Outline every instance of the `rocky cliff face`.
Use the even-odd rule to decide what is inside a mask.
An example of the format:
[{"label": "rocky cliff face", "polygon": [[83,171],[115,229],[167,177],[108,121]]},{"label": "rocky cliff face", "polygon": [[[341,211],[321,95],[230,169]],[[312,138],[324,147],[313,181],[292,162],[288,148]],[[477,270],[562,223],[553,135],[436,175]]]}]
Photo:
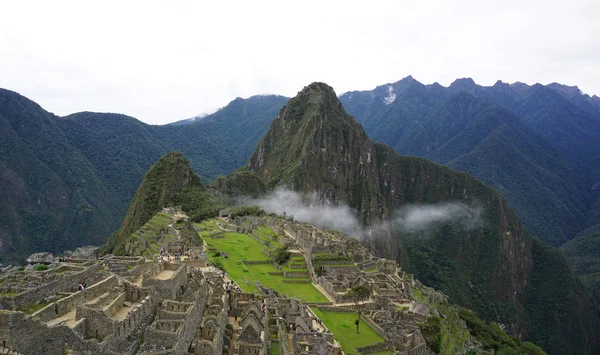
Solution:
[{"label": "rocky cliff face", "polygon": [[[421,158],[399,156],[390,147],[372,142],[358,123],[347,114],[330,87],[322,83],[314,83],[306,87],[284,106],[248,163],[248,169],[262,177],[269,187],[284,185],[298,191],[315,194],[322,200],[334,204],[345,203],[353,208],[366,226],[383,226],[384,232],[377,238],[365,239],[376,254],[395,258],[412,271],[422,282],[445,291],[453,301],[473,309],[482,317],[503,323],[514,334],[531,339],[553,354],[573,347],[573,343],[584,352],[590,353],[599,346],[594,336],[565,337],[565,333],[585,333],[590,331],[575,321],[565,322],[557,329],[551,323],[536,327],[537,334],[529,334],[539,314],[527,310],[528,282],[536,261],[532,258],[532,237],[506,202],[497,192],[465,173],[459,173]],[[474,228],[459,226],[441,226],[417,236],[394,229],[395,224],[391,223],[396,211],[409,204],[429,204],[451,201],[480,206],[483,212],[483,223]],[[577,291],[556,311],[582,314],[594,308],[589,299]],[[570,280],[558,287],[576,288]],[[593,324],[598,324],[596,314],[588,316]],[[551,285],[553,280],[543,278],[539,282]],[[548,337],[563,339],[557,342],[549,342]]]}]

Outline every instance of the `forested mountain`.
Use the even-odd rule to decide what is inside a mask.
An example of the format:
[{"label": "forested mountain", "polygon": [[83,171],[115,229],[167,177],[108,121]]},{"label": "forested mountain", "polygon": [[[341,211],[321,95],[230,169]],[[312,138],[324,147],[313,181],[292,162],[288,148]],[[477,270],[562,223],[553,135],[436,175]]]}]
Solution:
[{"label": "forested mountain", "polygon": [[117,224],[112,210],[117,201],[115,190],[100,175],[96,169],[79,150],[70,145],[67,136],[57,123],[57,117],[47,112],[33,102],[13,92],[0,89],[0,261],[19,261],[35,250],[62,250],[88,244],[102,244]]},{"label": "forested mountain", "polygon": [[216,113],[192,124],[176,126],[150,126],[130,117],[118,114],[82,112],[63,117],[58,117],[44,110],[40,106],[16,93],[0,89],[0,238],[0,261],[21,261],[32,252],[39,251],[57,252],[87,244],[101,244],[117,229],[137,188],[151,165],[163,155],[174,150],[182,152],[191,158],[192,166],[207,181],[234,171],[245,163],[260,138],[287,98],[273,95],[252,97],[248,99],[238,98]]},{"label": "forested mountain", "polygon": [[[596,331],[600,325],[595,305],[558,251],[539,240],[532,237],[499,193],[466,174],[457,172],[421,158],[400,156],[388,146],[372,142],[362,127],[344,109],[331,88],[325,84],[314,83],[304,89],[284,106],[248,163],[248,169],[257,173],[269,187],[286,186],[301,192],[315,194],[322,200],[332,204],[345,203],[358,212],[364,224],[384,230],[374,240],[367,238],[366,242],[376,254],[394,257],[421,281],[447,293],[454,302],[473,309],[484,319],[500,321],[513,333],[531,340],[553,354],[591,354],[600,351],[600,340]],[[433,204],[442,202],[458,202],[468,205],[483,204],[483,223],[472,228],[459,225],[444,225],[415,235],[402,230],[392,230],[389,222],[400,208],[408,204]],[[474,97],[461,94],[457,108]],[[512,115],[506,114],[504,121],[515,120]],[[515,128],[514,135],[521,132]],[[413,111],[420,110],[417,104]]]},{"label": "forested mountain", "polygon": [[[400,154],[420,156],[471,174],[499,190],[535,235],[550,243],[558,246],[570,239],[585,228],[596,213],[592,186],[600,180],[589,171],[596,166],[593,159],[600,157],[600,112],[594,108],[594,99],[554,83],[546,87],[538,84],[531,86],[520,83],[510,85],[500,82],[490,87],[477,86],[471,79],[459,79],[446,89],[438,84],[423,85],[410,76],[398,82],[381,86],[371,91],[349,92],[339,97],[344,106],[363,126],[373,140],[389,144]],[[559,95],[559,89],[570,94]]]},{"label": "forested mountain", "polygon": [[213,216],[217,214],[221,203],[213,197],[213,193],[203,184],[199,176],[191,169],[189,161],[179,152],[170,152],[153,164],[146,174],[129,206],[127,213],[118,232],[112,235],[108,242],[106,251],[123,255],[125,245],[130,235],[151,219],[156,213],[160,212],[163,207],[178,206],[191,215],[202,211],[211,210]]}]

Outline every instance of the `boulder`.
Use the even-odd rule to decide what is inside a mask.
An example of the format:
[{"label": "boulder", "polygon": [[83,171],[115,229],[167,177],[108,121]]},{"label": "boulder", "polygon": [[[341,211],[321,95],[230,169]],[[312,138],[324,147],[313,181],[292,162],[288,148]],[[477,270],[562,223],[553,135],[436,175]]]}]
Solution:
[{"label": "boulder", "polygon": [[100,248],[95,246],[83,246],[85,247],[80,247],[76,249],[74,253],[72,255],[73,259],[84,260],[96,260],[99,258]]},{"label": "boulder", "polygon": [[35,253],[29,256],[26,261],[30,264],[50,264],[54,262],[54,258],[53,254],[46,252],[43,252],[39,253]]}]

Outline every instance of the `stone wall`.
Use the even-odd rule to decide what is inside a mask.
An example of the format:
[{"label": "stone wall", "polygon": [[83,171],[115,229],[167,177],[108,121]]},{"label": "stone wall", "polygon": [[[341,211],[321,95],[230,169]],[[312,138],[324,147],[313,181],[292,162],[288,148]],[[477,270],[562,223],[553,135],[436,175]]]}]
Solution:
[{"label": "stone wall", "polygon": [[86,352],[90,354],[107,355],[114,353],[105,349],[96,341],[83,339],[75,332],[71,328],[64,326],[53,327],[49,328],[45,324],[34,318],[21,312],[5,311],[0,311],[0,344],[6,344],[6,347],[14,351],[24,354],[63,354],[66,344],[70,347],[79,349],[82,353]]},{"label": "stone wall", "polygon": [[79,283],[83,282],[91,280],[97,280],[100,275],[99,274],[100,264],[95,264],[84,269],[83,271],[75,273],[69,273],[62,275],[57,279],[35,288],[30,289],[15,296],[13,299],[14,306],[18,308],[24,308],[32,304],[41,303],[43,300],[54,297],[58,292],[76,292],[78,288]]},{"label": "stone wall", "polygon": [[187,265],[166,263],[167,262],[161,262],[157,271],[157,274],[165,270],[172,270],[176,272],[167,280],[161,280],[150,277],[144,277],[143,282],[144,287],[154,286],[160,298],[165,299],[174,299],[183,294],[187,281]]},{"label": "stone wall", "polygon": [[363,347],[355,349],[361,354],[369,354],[383,351],[389,349],[389,345],[384,342],[382,342],[377,344]]},{"label": "stone wall", "polygon": [[305,272],[296,272],[298,271],[292,272],[284,271],[283,274],[284,277],[289,278],[305,278],[309,277],[309,273],[307,271]]},{"label": "stone wall", "polygon": [[378,335],[387,340],[389,339],[388,334],[376,323],[370,318],[361,313],[360,318],[372,328]]}]

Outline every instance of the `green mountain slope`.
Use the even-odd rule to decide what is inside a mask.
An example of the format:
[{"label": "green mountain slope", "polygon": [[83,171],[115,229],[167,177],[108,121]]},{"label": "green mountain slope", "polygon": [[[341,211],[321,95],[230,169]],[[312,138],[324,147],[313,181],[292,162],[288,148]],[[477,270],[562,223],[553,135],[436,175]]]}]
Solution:
[{"label": "green mountain slope", "polygon": [[579,275],[582,282],[595,299],[598,304],[600,304],[600,228],[595,228],[586,231],[576,238],[561,246],[560,250],[569,261],[576,273]]},{"label": "green mountain slope", "polygon": [[98,173],[94,166],[76,149],[69,144],[67,138],[56,123],[56,117],[29,100],[13,92],[0,89],[0,242],[1,246],[0,261],[19,261],[34,251],[60,251],[88,244],[101,244],[116,226],[116,220],[111,208],[117,201],[115,192]]},{"label": "green mountain slope", "polygon": [[[470,79],[457,79],[448,89],[436,84],[424,85],[409,77],[393,84],[388,84],[371,91],[345,93],[340,98],[343,104],[364,126],[370,137],[377,141],[389,144],[400,154],[421,156],[473,175],[488,185],[498,189],[533,233],[553,245],[560,245],[581,231],[586,222],[590,201],[590,185],[582,167],[568,160],[568,152],[562,145],[555,145],[552,136],[543,134],[539,127],[529,124],[525,118],[528,114],[542,120],[550,114],[555,116],[554,120],[570,121],[561,114],[566,110],[582,111],[548,88],[543,88],[552,94],[548,100],[560,103],[561,110],[549,112],[538,110],[530,98],[532,89],[525,85],[515,87],[499,82],[491,87],[480,87]],[[544,206],[543,214],[538,206]],[[391,94],[395,99],[390,102]]]},{"label": "green mountain slope", "polygon": [[212,211],[215,216],[221,204],[214,198],[212,193],[202,182],[199,176],[194,173],[190,166],[189,161],[185,159],[181,153],[171,152],[159,159],[146,174],[131,203],[119,231],[112,235],[105,250],[117,254],[123,254],[125,245],[129,237],[137,230],[165,207],[181,206],[182,210],[190,215]]},{"label": "green mountain slope", "polygon": [[[399,156],[388,146],[373,143],[362,128],[344,109],[331,88],[325,84],[314,83],[304,89],[284,106],[248,162],[248,169],[260,175],[269,187],[285,185],[297,191],[316,194],[320,199],[335,204],[344,202],[357,211],[364,224],[386,223],[398,209],[408,204],[421,204],[451,201],[483,206],[484,225],[470,230],[456,225],[443,226],[428,233],[427,238],[414,238],[406,233],[366,241],[377,254],[394,257],[415,273],[416,278],[447,293],[455,302],[473,309],[484,319],[500,321],[513,333],[537,343],[550,353],[596,353],[600,348],[598,336],[595,332],[599,324],[594,304],[569,270],[566,262],[555,249],[533,239],[504,199],[495,191],[469,176],[420,158]],[[535,298],[540,297],[542,305],[553,306],[543,315],[532,305]],[[558,323],[547,321],[565,314],[570,315]],[[561,277],[550,277],[552,272],[561,272]],[[549,257],[554,263],[545,263]]]},{"label": "green mountain slope", "polygon": [[36,104],[11,91],[0,90],[0,143],[2,155],[0,159],[0,192],[0,239],[1,261],[18,261],[35,251],[44,250],[56,252],[86,244],[101,244],[116,229],[146,172],[158,158],[170,151],[179,150],[191,158],[191,166],[208,181],[234,171],[243,165],[275,115],[287,99],[281,96],[269,95],[235,100],[221,110],[199,122],[182,126],[150,126],[130,117],[117,114],[83,112],[60,118],[48,113]]}]

